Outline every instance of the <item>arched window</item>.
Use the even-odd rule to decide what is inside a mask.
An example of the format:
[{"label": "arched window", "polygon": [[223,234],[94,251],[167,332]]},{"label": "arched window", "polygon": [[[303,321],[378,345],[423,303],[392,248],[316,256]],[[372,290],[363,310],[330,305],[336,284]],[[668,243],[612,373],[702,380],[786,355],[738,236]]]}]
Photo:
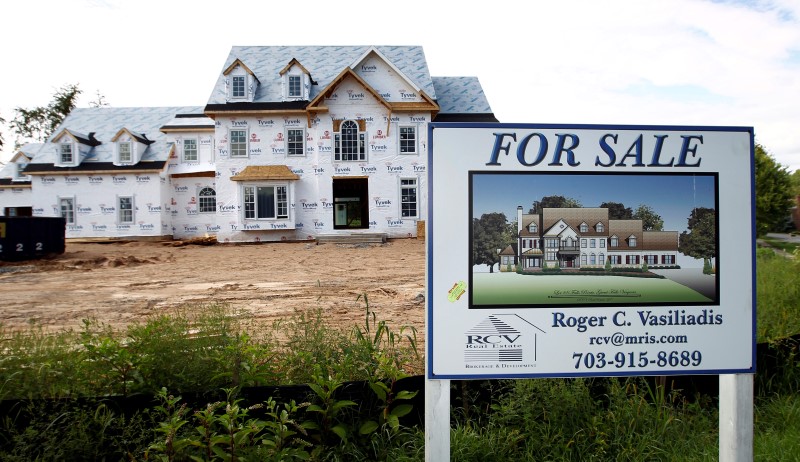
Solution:
[{"label": "arched window", "polygon": [[359,126],[354,120],[346,120],[342,122],[338,132],[334,134],[335,140],[335,161],[362,161],[366,160],[365,145],[365,133],[359,130]]},{"label": "arched window", "polygon": [[204,187],[199,191],[198,196],[198,213],[216,213],[216,193],[214,189],[210,187]]}]

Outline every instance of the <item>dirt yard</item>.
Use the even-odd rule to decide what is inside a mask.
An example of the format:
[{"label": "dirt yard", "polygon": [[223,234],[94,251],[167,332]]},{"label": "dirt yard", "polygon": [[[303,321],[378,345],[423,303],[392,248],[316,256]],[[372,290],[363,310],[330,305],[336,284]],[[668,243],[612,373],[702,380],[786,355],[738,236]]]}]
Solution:
[{"label": "dirt yard", "polygon": [[258,321],[269,321],[290,316],[298,311],[320,307],[336,322],[347,327],[364,323],[364,301],[358,296],[365,293],[379,320],[387,320],[395,328],[405,325],[416,326],[420,340],[424,337],[424,287],[425,241],[414,239],[396,239],[382,245],[315,244],[306,242],[247,245],[181,245],[175,242],[67,243],[65,254],[49,259],[19,262],[0,262],[0,322],[8,329],[21,329],[34,322],[53,329],[80,327],[83,319],[93,318],[119,328],[180,306],[214,303],[223,303],[250,314]]}]

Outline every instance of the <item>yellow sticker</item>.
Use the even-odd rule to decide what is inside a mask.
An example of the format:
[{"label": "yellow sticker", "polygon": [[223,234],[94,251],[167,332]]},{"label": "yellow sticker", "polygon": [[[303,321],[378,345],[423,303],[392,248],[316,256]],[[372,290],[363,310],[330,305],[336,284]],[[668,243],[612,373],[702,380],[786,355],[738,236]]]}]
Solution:
[{"label": "yellow sticker", "polygon": [[454,302],[460,299],[461,296],[465,293],[466,289],[466,284],[464,281],[456,282],[448,292],[448,299],[450,302]]}]

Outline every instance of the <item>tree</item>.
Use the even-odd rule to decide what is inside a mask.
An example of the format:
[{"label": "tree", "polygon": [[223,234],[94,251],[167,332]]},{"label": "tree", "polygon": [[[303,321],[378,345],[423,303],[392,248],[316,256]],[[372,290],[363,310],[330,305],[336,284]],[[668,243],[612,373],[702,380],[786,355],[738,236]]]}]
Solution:
[{"label": "tree", "polygon": [[53,100],[45,107],[38,107],[27,109],[19,107],[15,108],[15,118],[11,121],[10,126],[17,136],[16,146],[23,144],[19,139],[43,142],[75,107],[77,98],[82,93],[77,84],[69,84],[58,89],[53,96]]},{"label": "tree", "polygon": [[709,208],[699,207],[693,209],[688,219],[687,227],[688,231],[682,232],[679,238],[679,251],[684,254],[691,257],[704,259],[704,263],[708,260],[710,265],[710,260],[716,256],[716,210]]},{"label": "tree", "polygon": [[776,162],[763,146],[756,144],[755,149],[755,186],[756,230],[757,236],[761,236],[771,231],[782,231],[790,214],[791,202],[793,197],[791,176],[787,169]]},{"label": "tree", "polygon": [[490,268],[490,272],[493,272],[493,264],[499,261],[498,249],[503,249],[515,241],[515,229],[512,230],[504,214],[495,212],[493,213],[483,214],[479,219],[474,217],[472,223],[473,231],[472,265],[487,264]]},{"label": "tree", "polygon": [[100,90],[96,90],[96,95],[95,100],[89,102],[89,107],[96,108],[109,106],[109,103],[107,102],[105,97],[98,91]]},{"label": "tree", "polygon": [[633,219],[643,220],[642,221],[644,231],[662,231],[664,223],[662,218],[650,207],[641,203],[633,214]]},{"label": "tree", "polygon": [[577,199],[562,196],[558,196],[545,196],[539,201],[534,201],[531,208],[528,213],[531,214],[539,214],[543,208],[579,208],[583,206]]},{"label": "tree", "polygon": [[609,219],[633,219],[633,212],[631,208],[623,206],[625,204],[614,202],[603,202],[599,207],[608,209]]},{"label": "tree", "polygon": [[795,196],[800,196],[800,169],[799,169],[794,171],[794,172],[791,176],[792,186],[793,184],[792,193]]},{"label": "tree", "polygon": [[[3,136],[1,130],[0,133],[0,148],[2,148],[4,144],[4,141]],[[5,119],[0,116],[0,124],[4,124],[6,123]]]}]

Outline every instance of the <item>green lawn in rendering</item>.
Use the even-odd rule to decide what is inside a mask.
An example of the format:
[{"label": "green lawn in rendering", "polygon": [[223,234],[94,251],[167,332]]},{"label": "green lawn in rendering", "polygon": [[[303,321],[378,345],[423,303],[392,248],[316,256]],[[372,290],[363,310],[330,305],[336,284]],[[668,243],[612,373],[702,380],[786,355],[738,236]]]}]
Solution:
[{"label": "green lawn in rendering", "polygon": [[509,272],[505,273],[473,273],[472,289],[473,305],[530,305],[619,304],[686,303],[702,303],[712,301],[703,295],[683,285],[668,279],[612,276],[566,275],[524,275]]}]

